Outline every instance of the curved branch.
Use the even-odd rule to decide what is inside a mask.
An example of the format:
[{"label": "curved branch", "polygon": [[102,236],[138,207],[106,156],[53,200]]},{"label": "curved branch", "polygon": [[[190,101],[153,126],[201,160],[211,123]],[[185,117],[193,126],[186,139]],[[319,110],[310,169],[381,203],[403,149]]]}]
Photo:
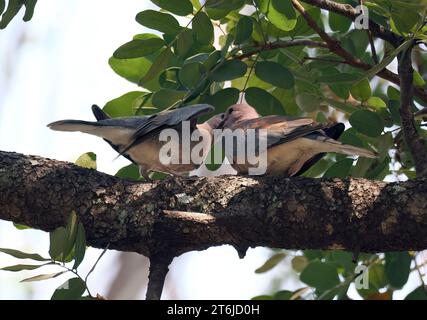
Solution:
[{"label": "curved branch", "polygon": [[427,176],[427,150],[423,139],[416,129],[413,112],[412,113],[414,88],[413,83],[412,51],[412,47],[410,47],[399,56],[399,64],[398,69],[401,81],[401,98],[400,113],[402,121],[402,127],[405,140],[414,160],[417,176]]},{"label": "curved branch", "polygon": [[427,248],[427,180],[422,179],[398,183],[389,183],[359,179],[315,179],[303,178],[223,176],[212,178],[172,178],[152,183],[139,183],[126,181],[92,170],[81,168],[69,163],[38,157],[0,151],[0,218],[48,231],[64,224],[69,213],[73,210],[77,212],[87,231],[88,243],[95,247],[105,247],[110,242],[110,248],[125,251],[134,251],[150,257],[167,254],[170,258],[192,250],[201,250],[214,246],[229,244],[237,248],[242,256],[247,247],[263,246],[293,249],[342,249],[357,251],[381,252],[399,250],[421,250]]}]

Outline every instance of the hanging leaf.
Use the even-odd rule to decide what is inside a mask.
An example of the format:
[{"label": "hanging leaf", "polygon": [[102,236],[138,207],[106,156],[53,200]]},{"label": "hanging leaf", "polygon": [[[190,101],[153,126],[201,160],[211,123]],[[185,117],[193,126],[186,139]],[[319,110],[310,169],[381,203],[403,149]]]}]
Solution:
[{"label": "hanging leaf", "polygon": [[247,41],[251,37],[253,29],[253,19],[247,16],[242,16],[239,20],[236,27],[235,44],[241,44]]},{"label": "hanging leaf", "polygon": [[305,267],[300,276],[300,280],[308,285],[317,289],[323,291],[330,289],[336,286],[340,283],[336,268],[332,264],[318,261],[313,261]]},{"label": "hanging leaf", "polygon": [[46,264],[40,265],[29,265],[19,264],[17,265],[16,265],[0,268],[0,270],[7,271],[17,272],[25,270],[34,270],[41,267],[45,265]]},{"label": "hanging leaf", "polygon": [[361,133],[371,137],[376,137],[380,136],[384,129],[384,125],[383,121],[379,115],[371,111],[367,110],[357,110],[350,115],[349,121],[352,126]]},{"label": "hanging leaf", "polygon": [[172,15],[153,10],[146,10],[137,14],[136,21],[142,25],[148,28],[157,30],[163,33],[170,34],[176,34],[180,31],[181,27],[180,27],[179,23]]},{"label": "hanging leaf", "polygon": [[0,252],[7,254],[19,259],[31,259],[37,261],[50,261],[50,259],[46,258],[44,258],[38,254],[28,253],[22,252],[18,250],[5,248],[0,248]]},{"label": "hanging leaf", "polygon": [[91,169],[95,169],[97,168],[96,159],[96,154],[92,152],[88,152],[83,154],[75,161],[75,164],[81,167]]},{"label": "hanging leaf", "polygon": [[291,89],[294,85],[294,77],[292,73],[285,67],[277,63],[269,61],[261,61],[256,64],[255,68],[255,72],[256,76],[262,80],[267,82],[277,87],[285,89]]},{"label": "hanging leaf", "polygon": [[189,89],[195,88],[199,83],[202,76],[203,72],[202,73],[203,68],[202,64],[196,62],[194,63],[188,63],[186,64],[180,69],[179,74],[179,81],[180,81],[182,85]]},{"label": "hanging leaf", "polygon": [[139,84],[143,86],[148,82],[153,79],[162,71],[168,66],[170,61],[173,56],[173,55],[172,51],[168,48],[165,49],[165,50],[160,53],[151,65],[150,68],[143,78],[139,81]]},{"label": "hanging leaf", "polygon": [[327,169],[323,176],[325,178],[344,178],[348,177],[353,164],[353,160],[349,158],[345,158],[335,163]]},{"label": "hanging leaf", "polygon": [[202,44],[209,44],[213,43],[214,37],[214,32],[212,23],[208,16],[203,11],[199,11],[194,17],[192,23],[192,28],[195,34],[197,41],[201,43]]},{"label": "hanging leaf", "polygon": [[73,269],[77,269],[79,265],[80,265],[84,258],[86,250],[86,239],[84,227],[81,221],[78,225],[75,243],[75,247],[74,252],[75,250]]},{"label": "hanging leaf", "polygon": [[79,278],[73,278],[68,280],[58,288],[55,291],[51,298],[51,300],[75,300],[79,299],[83,295],[86,290],[86,286],[84,282]]},{"label": "hanging leaf", "polygon": [[247,67],[245,63],[239,60],[229,60],[225,62],[212,73],[211,77],[214,81],[219,82],[235,79],[244,76],[246,73]]},{"label": "hanging leaf", "polygon": [[45,280],[54,278],[67,272],[66,270],[64,271],[53,273],[47,274],[43,274],[35,276],[21,280],[20,282],[32,282]]},{"label": "hanging leaf", "polygon": [[267,91],[257,87],[251,87],[246,89],[245,94],[245,99],[249,105],[253,106],[261,115],[284,114],[284,110],[282,105],[279,100]]},{"label": "hanging leaf", "polygon": [[286,255],[285,253],[277,253],[271,257],[260,267],[255,270],[255,273],[264,273],[270,270],[276,266],[282,261],[285,259]]},{"label": "hanging leaf", "polygon": [[191,14],[193,10],[193,6],[191,2],[188,0],[151,0],[152,2],[161,8],[170,12],[177,15],[184,16]]},{"label": "hanging leaf", "polygon": [[164,41],[159,38],[153,38],[149,39],[140,40],[140,39],[133,40],[121,46],[114,52],[113,56],[118,59],[129,59],[133,58],[144,57],[154,53],[161,49],[164,45]]},{"label": "hanging leaf", "polygon": [[391,285],[395,288],[401,288],[407,283],[410,272],[410,267],[412,259],[408,252],[385,252],[385,272],[388,279]]}]

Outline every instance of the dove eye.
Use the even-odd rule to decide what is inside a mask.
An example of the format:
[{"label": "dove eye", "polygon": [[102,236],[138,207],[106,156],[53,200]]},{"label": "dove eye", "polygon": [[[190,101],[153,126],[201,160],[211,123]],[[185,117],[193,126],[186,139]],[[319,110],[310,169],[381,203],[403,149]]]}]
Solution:
[{"label": "dove eye", "polygon": [[230,115],[234,110],[233,109],[233,108],[230,108],[228,112],[229,112]]},{"label": "dove eye", "polygon": [[221,116],[221,119],[224,119],[225,115],[223,113]]}]

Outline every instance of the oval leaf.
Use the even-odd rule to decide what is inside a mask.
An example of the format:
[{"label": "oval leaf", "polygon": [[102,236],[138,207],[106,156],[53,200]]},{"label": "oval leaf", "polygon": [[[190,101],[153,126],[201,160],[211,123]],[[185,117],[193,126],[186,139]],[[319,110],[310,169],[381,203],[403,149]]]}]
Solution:
[{"label": "oval leaf", "polygon": [[152,2],[161,8],[170,12],[177,15],[184,16],[185,16],[192,13],[193,9],[193,5],[192,4],[189,0],[151,0]]},{"label": "oval leaf", "polygon": [[262,80],[267,82],[277,87],[285,89],[289,89],[293,87],[295,82],[293,74],[285,67],[275,62],[267,61],[257,62],[255,69],[256,76]]},{"label": "oval leaf", "polygon": [[195,31],[196,39],[197,41],[202,44],[212,44],[214,39],[214,31],[212,23],[208,16],[203,11],[199,11],[194,17],[192,22],[192,26],[194,33]]},{"label": "oval leaf", "polygon": [[237,44],[241,44],[248,40],[251,36],[253,29],[253,23],[252,18],[251,18],[247,16],[242,16],[239,20],[237,24],[236,29],[235,43]]},{"label": "oval leaf", "polygon": [[172,15],[153,10],[146,10],[137,14],[136,21],[147,28],[154,29],[167,34],[176,34],[180,31],[181,27],[180,27],[179,23]]},{"label": "oval leaf", "polygon": [[384,129],[384,124],[382,118],[374,112],[367,110],[357,110],[350,115],[349,121],[352,126],[359,132],[371,137],[379,137]]},{"label": "oval leaf", "polygon": [[268,271],[275,267],[278,264],[286,257],[286,254],[284,253],[278,253],[269,258],[262,266],[255,270],[255,273],[263,273]]},{"label": "oval leaf", "polygon": [[235,79],[244,76],[246,73],[247,67],[245,63],[239,60],[229,60],[227,61],[226,61],[219,67],[213,72],[211,76],[214,81],[219,82]]},{"label": "oval leaf", "polygon": [[50,261],[50,259],[44,258],[38,254],[28,253],[22,252],[18,250],[5,248],[0,248],[0,252],[7,254],[19,259],[31,259],[37,261]]},{"label": "oval leaf", "polygon": [[113,57],[120,59],[126,59],[142,57],[149,55],[159,50],[164,46],[164,41],[159,38],[152,38],[148,39],[143,40],[139,39],[133,40],[121,46],[114,52]]},{"label": "oval leaf", "polygon": [[336,268],[333,264],[316,261],[313,261],[303,270],[300,276],[300,280],[308,285],[317,289],[320,291],[324,291],[337,286],[340,282]]}]

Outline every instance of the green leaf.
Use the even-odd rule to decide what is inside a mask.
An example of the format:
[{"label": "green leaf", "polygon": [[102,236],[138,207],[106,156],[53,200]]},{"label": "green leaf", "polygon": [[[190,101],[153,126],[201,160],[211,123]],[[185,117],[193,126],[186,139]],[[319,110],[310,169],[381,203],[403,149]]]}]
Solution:
[{"label": "green leaf", "polygon": [[86,290],[86,286],[84,282],[79,278],[73,278],[68,280],[58,288],[55,291],[51,298],[51,300],[76,300],[82,296]]},{"label": "green leaf", "polygon": [[379,263],[376,263],[369,267],[369,284],[373,286],[375,288],[374,289],[378,290],[386,286],[387,284],[387,278],[386,278],[384,265],[383,265]]},{"label": "green leaf", "polygon": [[260,296],[256,296],[252,298],[250,299],[252,300],[273,300],[273,296],[267,295],[258,295]]},{"label": "green leaf", "polygon": [[60,228],[56,228],[53,232],[50,232],[50,243],[49,254],[52,259],[58,261],[62,261],[65,259],[63,250],[64,250],[66,238],[67,236],[66,229],[63,227],[58,227]]},{"label": "green leaf", "polygon": [[250,39],[253,29],[253,19],[247,16],[242,16],[239,20],[236,27],[235,44],[241,44]]},{"label": "green leaf", "polygon": [[316,110],[320,107],[322,100],[320,97],[313,94],[304,92],[299,94],[295,97],[296,101],[296,103],[300,109],[306,112],[312,112]]},{"label": "green leaf", "polygon": [[77,233],[78,225],[77,219],[78,220],[76,213],[73,210],[68,218],[66,228],[66,238],[64,244],[64,248],[63,252],[67,262],[71,261],[74,257],[74,256],[75,255],[71,254],[74,247]]},{"label": "green leaf", "polygon": [[331,74],[321,75],[318,79],[319,82],[328,84],[343,83],[349,83],[354,81],[355,75],[356,74],[350,73],[335,73]]},{"label": "green leaf", "polygon": [[97,158],[95,153],[91,152],[89,152],[82,154],[75,162],[75,164],[81,167],[91,169],[95,169],[97,168],[96,159]]},{"label": "green leaf", "polygon": [[81,221],[78,225],[75,243],[74,253],[75,251],[73,269],[78,269],[76,268],[80,265],[84,258],[86,250],[86,239],[84,227]]},{"label": "green leaf", "polygon": [[118,59],[128,59],[142,57],[147,56],[159,50],[164,46],[164,41],[159,38],[152,38],[148,39],[141,40],[139,39],[133,40],[121,46],[114,52],[113,56]]},{"label": "green leaf", "polygon": [[267,82],[277,87],[285,89],[289,89],[293,87],[295,82],[293,74],[285,67],[277,63],[269,61],[261,61],[256,64],[255,68],[255,72],[256,76],[262,80]]},{"label": "green leaf", "polygon": [[247,103],[254,107],[261,115],[280,114],[284,114],[284,110],[282,105],[279,100],[267,91],[257,87],[251,87],[246,89],[245,94],[245,99]]},{"label": "green leaf", "polygon": [[132,180],[136,181],[141,179],[138,166],[135,164],[131,164],[129,165],[124,167],[119,170],[115,175],[117,177],[124,179]]},{"label": "green leaf", "polygon": [[[23,19],[23,21],[29,21],[33,17],[35,6],[37,2],[37,0],[25,0],[24,3],[25,8],[25,13]],[[0,12],[1,14],[1,9]]]},{"label": "green leaf", "polygon": [[286,290],[282,290],[277,292],[276,292],[273,297],[274,300],[290,300],[291,298],[294,294],[294,292]]},{"label": "green leaf", "polygon": [[167,68],[174,54],[172,52],[169,48],[167,48],[161,52],[154,61],[145,75],[139,82],[140,85],[144,85],[148,82],[155,78],[160,72]]},{"label": "green leaf", "polygon": [[163,33],[170,34],[176,34],[180,31],[181,27],[180,27],[179,23],[172,15],[153,10],[146,10],[137,14],[136,21],[142,25],[148,28],[157,30]]},{"label": "green leaf", "polygon": [[[290,1],[286,1],[280,0],[271,2],[270,0],[261,0],[261,11],[267,13],[267,18],[274,26],[283,31],[290,31],[294,29],[297,23],[296,13],[292,5],[290,5]],[[282,11],[286,13],[286,14],[280,12],[274,7],[276,6]],[[284,3],[278,3],[282,1]]]},{"label": "green leaf", "polygon": [[408,279],[410,271],[410,267],[412,259],[408,252],[385,252],[385,272],[388,279],[391,285],[395,288],[399,288],[403,287],[406,283]]},{"label": "green leaf", "polygon": [[64,271],[54,273],[46,274],[42,274],[27,278],[20,281],[21,282],[32,282],[45,280],[54,278],[67,272],[66,270]]},{"label": "green leaf", "polygon": [[304,256],[297,256],[293,258],[291,262],[292,267],[295,271],[299,273],[303,271],[306,266],[307,266],[309,262],[307,258]]},{"label": "green leaf", "polygon": [[370,97],[366,102],[367,105],[372,108],[377,110],[386,109],[387,107],[386,103],[380,98],[378,97]]},{"label": "green leaf", "polygon": [[285,259],[286,255],[285,253],[277,253],[271,257],[260,267],[255,270],[255,273],[264,273],[270,270],[280,263],[282,261]]},{"label": "green leaf", "polygon": [[21,224],[15,223],[13,223],[14,227],[19,230],[22,230],[31,229],[31,227]]},{"label": "green leaf", "polygon": [[37,261],[50,261],[50,259],[46,258],[44,258],[38,254],[28,253],[22,252],[18,250],[5,248],[0,248],[0,252],[7,254],[19,259],[31,259]]},{"label": "green leaf", "polygon": [[399,53],[407,49],[412,43],[412,39],[409,39],[403,43],[397,48],[390,53],[385,57],[383,59],[380,63],[376,65],[372,68],[363,74],[360,78],[356,80],[356,83],[366,78],[369,78],[375,75],[383,69],[388,65],[396,58]]},{"label": "green leaf", "polygon": [[219,113],[223,112],[230,106],[238,102],[240,92],[238,89],[234,88],[227,88],[219,91],[214,94],[214,95],[206,97],[207,98],[203,101],[206,103],[214,106],[217,113]]},{"label": "green leaf", "polygon": [[0,22],[0,29],[3,29],[7,27],[7,26],[11,21],[17,14],[21,8],[22,8],[23,4],[21,0],[9,0],[8,3],[6,10],[1,17]]},{"label": "green leaf", "polygon": [[135,112],[134,107],[136,99],[147,94],[149,92],[139,91],[133,91],[125,94],[117,98],[110,101],[104,106],[103,111],[105,112],[113,118],[118,117],[125,117],[134,116]]},{"label": "green leaf", "polygon": [[325,178],[343,178],[348,177],[353,164],[353,159],[347,158],[345,158],[335,163],[327,169],[323,176]]},{"label": "green leaf", "polygon": [[193,31],[190,29],[186,29],[182,31],[177,39],[176,46],[176,52],[178,56],[182,58],[186,57],[192,48],[194,43],[193,38]]},{"label": "green leaf", "polygon": [[212,23],[208,16],[203,11],[199,11],[194,17],[192,23],[192,28],[195,34],[196,38],[197,41],[202,44],[212,44],[214,39],[214,31]]},{"label": "green leaf", "polygon": [[161,8],[170,12],[177,15],[184,16],[191,14],[193,10],[193,6],[191,2],[188,0],[151,0],[152,2]]},{"label": "green leaf", "polygon": [[227,60],[212,73],[211,77],[214,81],[219,82],[221,82],[238,78],[244,76],[246,73],[247,67],[245,63],[239,60]]},{"label": "green leaf", "polygon": [[300,280],[308,285],[317,289],[321,291],[324,291],[339,285],[340,282],[336,268],[330,263],[321,262],[317,261],[313,261],[303,270],[300,276]]},{"label": "green leaf", "polygon": [[419,287],[409,293],[405,298],[405,300],[427,300],[427,288],[422,287],[424,286],[419,286]]},{"label": "green leaf", "polygon": [[331,28],[333,31],[344,32],[348,31],[352,22],[351,20],[339,14],[330,11],[328,14],[329,16],[329,24]]},{"label": "green leaf", "polygon": [[179,81],[180,81],[182,85],[189,89],[195,88],[199,83],[203,73],[202,71],[203,67],[201,63],[196,62],[194,63],[190,63],[186,64],[180,69],[179,74]]},{"label": "green leaf", "polygon": [[45,265],[46,264],[40,265],[29,265],[19,264],[17,265],[16,265],[0,268],[0,270],[7,271],[17,272],[25,270],[32,270],[36,269]]},{"label": "green leaf", "polygon": [[186,94],[186,92],[185,91],[181,91],[166,89],[162,89],[153,94],[152,101],[152,102],[154,106],[160,109],[163,109],[169,107],[173,105],[177,102],[183,99]]},{"label": "green leaf", "polygon": [[[131,82],[138,84],[143,76],[146,74],[153,64],[151,60],[147,58],[122,59],[118,59],[111,57],[108,62],[110,66],[114,71],[115,73]],[[144,87],[149,90],[154,91],[158,90],[161,87],[154,77],[151,80],[144,83]]]},{"label": "green leaf", "polygon": [[272,4],[274,9],[275,9],[279,12],[285,15],[288,19],[293,20],[291,19],[296,19],[296,13],[291,1],[289,0],[272,0],[271,4]]},{"label": "green leaf", "polygon": [[359,81],[353,85],[352,86],[350,90],[351,93],[354,98],[360,101],[364,101],[368,100],[372,93],[369,81],[367,78],[363,79],[364,80]]},{"label": "green leaf", "polygon": [[377,114],[371,111],[367,110],[357,110],[350,115],[349,121],[352,126],[359,132],[371,137],[376,137],[380,136],[384,129],[384,124],[382,118]]}]

